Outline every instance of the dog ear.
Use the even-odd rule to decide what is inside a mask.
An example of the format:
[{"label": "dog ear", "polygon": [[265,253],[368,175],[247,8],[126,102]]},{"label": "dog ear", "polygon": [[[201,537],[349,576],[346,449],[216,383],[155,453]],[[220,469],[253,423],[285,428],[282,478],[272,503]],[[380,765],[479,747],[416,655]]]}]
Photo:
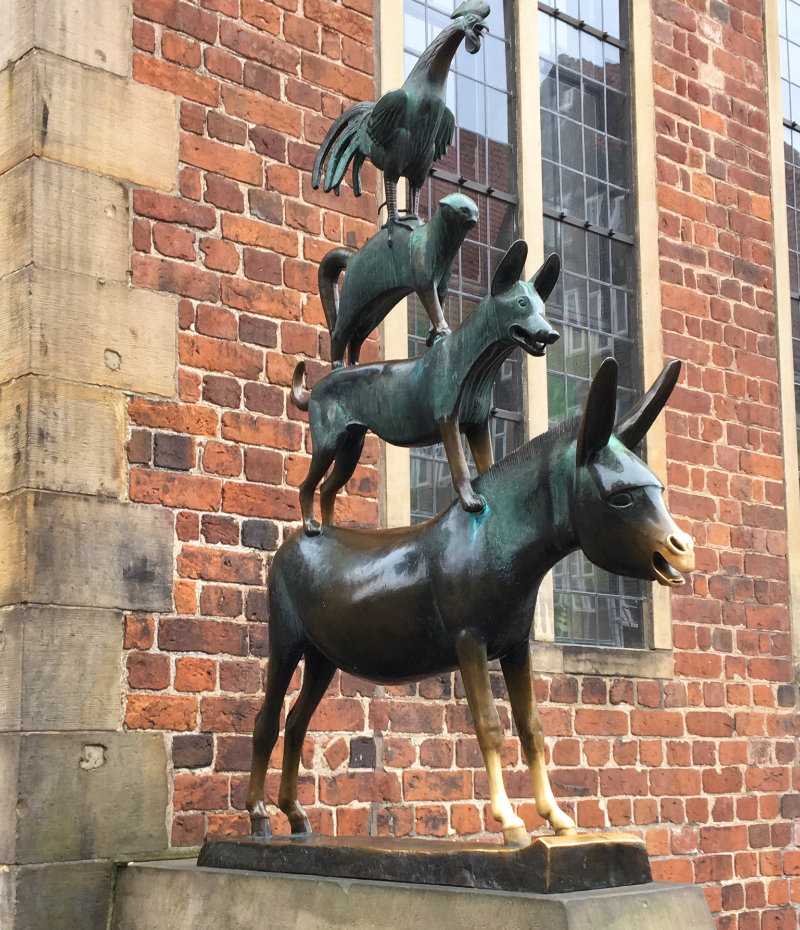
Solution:
[{"label": "dog ear", "polygon": [[611,435],[614,424],[618,367],[616,360],[610,357],[602,362],[591,384],[579,430],[576,453],[576,460],[578,467],[586,465],[592,456],[606,446]]},{"label": "dog ear", "polygon": [[543,302],[546,302],[557,282],[560,272],[561,261],[557,253],[551,253],[531,280],[531,282]]},{"label": "dog ear", "polygon": [[515,241],[510,247],[501,260],[492,278],[491,291],[491,296],[494,297],[507,291],[519,281],[527,258],[528,248],[527,243],[521,239]]}]

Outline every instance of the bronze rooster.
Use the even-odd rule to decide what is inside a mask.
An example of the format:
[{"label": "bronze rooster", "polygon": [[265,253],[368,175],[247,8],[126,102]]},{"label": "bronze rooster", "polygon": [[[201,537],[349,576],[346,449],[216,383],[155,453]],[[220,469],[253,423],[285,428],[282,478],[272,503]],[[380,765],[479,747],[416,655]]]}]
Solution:
[{"label": "bronze rooster", "polygon": [[321,145],[313,166],[312,183],[315,189],[319,187],[323,164],[327,161],[323,190],[338,192],[348,166],[352,160],[352,188],[357,197],[361,192],[361,167],[368,157],[378,169],[383,170],[390,229],[398,217],[396,185],[401,176],[409,181],[408,214],[416,218],[419,192],[434,162],[444,155],[452,141],[455,125],[454,115],[446,105],[446,85],[451,63],[463,39],[470,54],[476,54],[481,46],[481,34],[489,30],[484,21],[490,11],[489,5],[481,0],[466,0],[451,14],[452,24],[445,28],[424,51],[401,88],[387,92],[376,102],[361,102],[346,110],[332,125]]}]

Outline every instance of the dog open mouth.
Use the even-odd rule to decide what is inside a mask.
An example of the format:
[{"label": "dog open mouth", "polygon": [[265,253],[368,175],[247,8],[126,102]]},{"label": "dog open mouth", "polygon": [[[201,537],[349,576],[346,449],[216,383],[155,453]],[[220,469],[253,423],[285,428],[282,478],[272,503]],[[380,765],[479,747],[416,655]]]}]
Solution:
[{"label": "dog open mouth", "polygon": [[658,552],[654,552],[652,559],[652,566],[657,582],[665,586],[675,587],[685,584],[685,579],[682,574],[669,563],[665,557]]},{"label": "dog open mouth", "polygon": [[532,334],[528,332],[519,325],[513,325],[510,330],[512,340],[523,347],[528,353],[536,357],[543,357],[549,342],[543,333]]}]

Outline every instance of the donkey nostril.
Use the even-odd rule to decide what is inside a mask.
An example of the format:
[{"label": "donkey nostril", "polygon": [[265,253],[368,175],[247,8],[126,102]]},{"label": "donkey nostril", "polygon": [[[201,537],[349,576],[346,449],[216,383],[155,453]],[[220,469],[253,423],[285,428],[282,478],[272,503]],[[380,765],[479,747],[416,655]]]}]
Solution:
[{"label": "donkey nostril", "polygon": [[686,553],[688,547],[675,535],[673,534],[668,537],[667,543],[670,548],[677,553],[682,554]]},{"label": "donkey nostril", "polygon": [[555,342],[560,338],[559,333],[555,331],[552,331],[543,337],[542,341],[547,345],[551,345]]}]

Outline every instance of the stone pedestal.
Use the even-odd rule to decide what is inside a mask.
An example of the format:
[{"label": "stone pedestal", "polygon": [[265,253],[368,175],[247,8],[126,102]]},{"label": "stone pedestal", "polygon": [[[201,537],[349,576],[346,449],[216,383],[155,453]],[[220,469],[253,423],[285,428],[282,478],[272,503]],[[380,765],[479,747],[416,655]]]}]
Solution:
[{"label": "stone pedestal", "polygon": [[168,927],[172,930],[261,930],[264,926],[301,930],[386,930],[391,927],[400,930],[484,930],[488,927],[501,927],[510,930],[594,930],[612,927],[616,930],[713,930],[713,924],[702,890],[696,886],[656,883],[595,891],[545,895],[426,885],[282,875],[200,868],[191,859],[167,862],[130,864],[118,876],[113,930],[150,930],[154,927]]}]

